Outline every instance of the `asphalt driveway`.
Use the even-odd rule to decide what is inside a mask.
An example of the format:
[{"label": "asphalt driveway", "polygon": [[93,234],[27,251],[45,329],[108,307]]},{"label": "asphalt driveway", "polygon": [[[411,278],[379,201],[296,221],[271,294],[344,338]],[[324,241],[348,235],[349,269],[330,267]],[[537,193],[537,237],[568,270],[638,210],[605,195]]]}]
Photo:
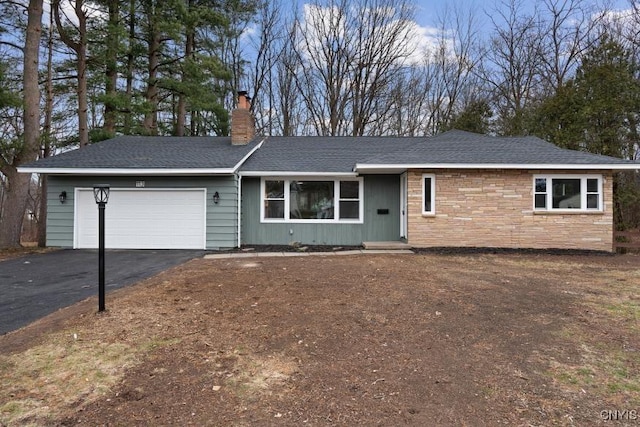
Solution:
[{"label": "asphalt driveway", "polygon": [[[98,294],[98,250],[60,250],[47,253],[29,255],[0,262],[0,335],[24,326],[59,309]],[[105,282],[107,295],[106,302],[107,310],[109,306],[108,292],[111,290],[130,285],[174,266],[204,255],[205,251],[185,250],[107,250],[105,257]]]}]

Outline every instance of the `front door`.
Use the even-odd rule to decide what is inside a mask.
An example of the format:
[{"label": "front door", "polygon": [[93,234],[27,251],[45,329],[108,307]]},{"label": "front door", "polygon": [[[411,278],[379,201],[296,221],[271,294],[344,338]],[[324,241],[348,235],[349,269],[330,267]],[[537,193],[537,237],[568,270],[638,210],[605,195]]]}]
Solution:
[{"label": "front door", "polygon": [[364,180],[364,218],[363,241],[370,242],[399,241],[400,229],[400,216],[399,175],[365,175]]}]

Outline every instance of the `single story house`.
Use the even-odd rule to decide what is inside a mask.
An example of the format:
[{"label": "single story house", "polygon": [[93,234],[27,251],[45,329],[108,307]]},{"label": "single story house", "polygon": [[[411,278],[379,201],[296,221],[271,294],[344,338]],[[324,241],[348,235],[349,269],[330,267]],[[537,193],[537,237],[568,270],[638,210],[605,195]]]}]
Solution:
[{"label": "single story house", "polygon": [[106,247],[112,248],[159,249],[225,249],[246,245],[281,245],[297,242],[312,245],[359,245],[365,242],[405,242],[414,247],[476,247],[613,250],[613,172],[640,169],[640,163],[561,148],[535,137],[495,137],[458,131],[422,138],[376,137],[255,137],[247,101],[241,94],[239,108],[232,113],[232,137],[158,137],[122,136],[28,164],[18,169],[24,173],[42,173],[48,176],[47,245],[56,247],[97,248],[97,210],[92,193],[93,184],[111,184],[111,194],[106,209]]}]

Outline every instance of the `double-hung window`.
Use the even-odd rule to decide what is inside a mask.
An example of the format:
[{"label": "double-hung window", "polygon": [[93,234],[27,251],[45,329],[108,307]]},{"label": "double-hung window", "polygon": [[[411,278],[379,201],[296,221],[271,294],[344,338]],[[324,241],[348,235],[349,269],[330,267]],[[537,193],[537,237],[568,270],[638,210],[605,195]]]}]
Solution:
[{"label": "double-hung window", "polygon": [[534,211],[587,212],[599,212],[603,211],[603,190],[602,192],[603,181],[601,175],[542,175],[534,177]]},{"label": "double-hung window", "polygon": [[362,192],[362,178],[347,179],[273,178],[264,178],[261,185],[263,202],[261,212],[261,221],[268,222],[288,221],[295,222],[362,222],[363,211]]}]

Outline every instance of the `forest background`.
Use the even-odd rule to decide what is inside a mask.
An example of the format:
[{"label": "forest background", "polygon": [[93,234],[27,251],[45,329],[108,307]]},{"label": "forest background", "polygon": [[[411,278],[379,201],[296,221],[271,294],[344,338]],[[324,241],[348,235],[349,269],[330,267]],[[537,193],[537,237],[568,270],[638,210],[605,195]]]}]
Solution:
[{"label": "forest background", "polygon": [[[18,165],[119,135],[228,136],[236,90],[249,91],[258,132],[264,135],[367,136],[430,136],[453,128],[495,135],[535,135],[562,147],[636,160],[640,151],[640,0],[604,3],[593,0],[498,0],[490,4],[465,2],[413,3],[407,0],[312,0],[302,3],[272,0],[5,0],[0,5],[0,248],[19,246],[25,237],[45,244],[46,204],[42,202],[47,179],[17,173]],[[620,230],[640,227],[640,180],[637,170],[615,174],[615,227]],[[419,25],[428,13],[434,25]]]}]

